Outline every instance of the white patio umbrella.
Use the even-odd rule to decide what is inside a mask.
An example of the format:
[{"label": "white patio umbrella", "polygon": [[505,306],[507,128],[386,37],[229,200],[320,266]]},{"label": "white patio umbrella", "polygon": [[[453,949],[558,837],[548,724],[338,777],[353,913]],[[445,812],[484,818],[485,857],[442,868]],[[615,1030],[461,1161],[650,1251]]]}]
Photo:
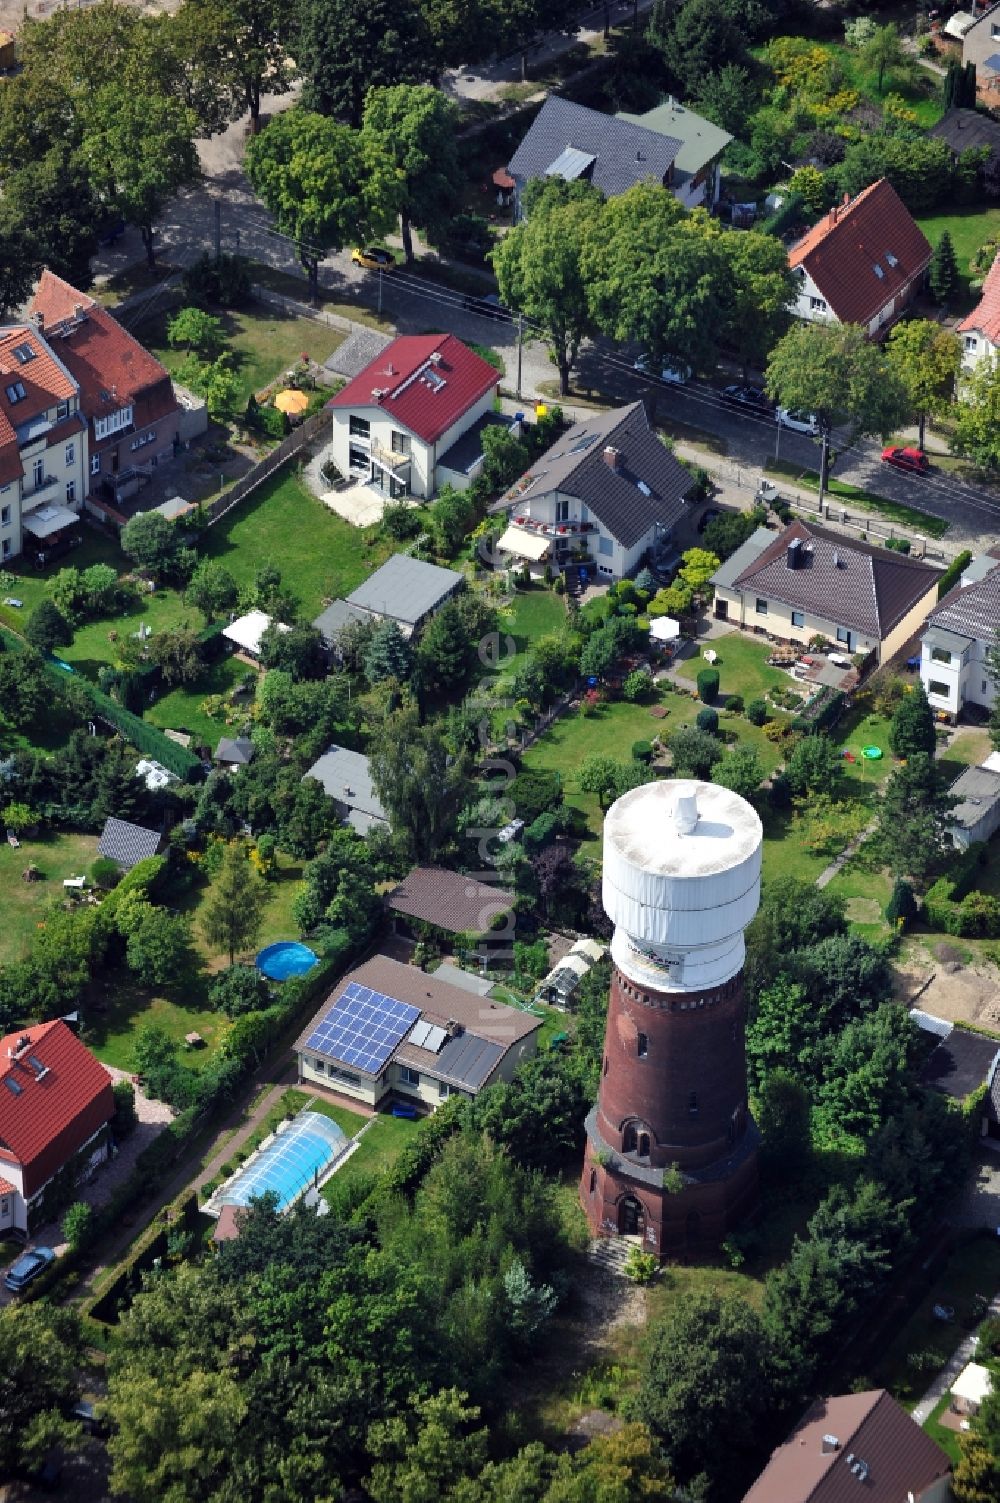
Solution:
[{"label": "white patio umbrella", "polygon": [[651,620],[649,629],[651,638],[657,641],[666,642],[673,640],[679,637],[681,629],[679,621],[669,616],[662,616]]}]

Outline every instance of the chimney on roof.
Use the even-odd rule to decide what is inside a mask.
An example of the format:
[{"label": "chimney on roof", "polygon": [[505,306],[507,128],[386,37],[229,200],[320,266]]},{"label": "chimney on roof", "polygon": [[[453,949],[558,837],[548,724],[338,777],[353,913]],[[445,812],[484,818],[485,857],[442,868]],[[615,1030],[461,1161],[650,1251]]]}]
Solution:
[{"label": "chimney on roof", "polygon": [[84,304],[80,302],[76,302],[73,306],[73,317],[79,320],[83,318],[85,309],[84,308]]},{"label": "chimney on roof", "polygon": [[441,351],[435,350],[430,353],[429,360],[436,365],[440,363],[442,359]]},{"label": "chimney on roof", "polygon": [[44,313],[40,310],[36,310],[32,315],[32,320],[37,331],[40,334],[44,333]]},{"label": "chimney on roof", "polygon": [[787,568],[794,570],[801,566],[802,552],[802,546],[801,539],[797,537],[790,540],[787,546],[786,557]]},{"label": "chimney on roof", "polygon": [[604,448],[603,454],[604,462],[613,470],[617,472],[619,469],[619,450],[610,444]]},{"label": "chimney on roof", "polygon": [[826,1455],[834,1453],[839,1450],[840,1445],[839,1438],[832,1434],[825,1434],[822,1438],[822,1454]]}]

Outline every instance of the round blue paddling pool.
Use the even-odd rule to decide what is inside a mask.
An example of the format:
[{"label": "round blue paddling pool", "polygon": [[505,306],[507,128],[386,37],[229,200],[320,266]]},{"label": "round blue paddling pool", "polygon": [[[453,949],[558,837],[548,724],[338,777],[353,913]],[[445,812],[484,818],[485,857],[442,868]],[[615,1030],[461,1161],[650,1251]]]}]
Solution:
[{"label": "round blue paddling pool", "polygon": [[281,981],[307,973],[316,964],[318,957],[308,946],[298,942],[277,942],[262,949],[256,957],[255,964],[260,973],[271,980]]}]

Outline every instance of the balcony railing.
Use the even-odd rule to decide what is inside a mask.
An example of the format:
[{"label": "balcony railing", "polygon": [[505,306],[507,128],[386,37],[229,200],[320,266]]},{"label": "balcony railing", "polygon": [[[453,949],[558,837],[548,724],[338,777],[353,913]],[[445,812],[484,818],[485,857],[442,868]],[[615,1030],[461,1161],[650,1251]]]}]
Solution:
[{"label": "balcony railing", "polygon": [[33,504],[41,500],[56,487],[60,484],[59,477],[49,475],[44,477],[29,490],[22,491],[22,510],[30,509]]},{"label": "balcony railing", "polygon": [[596,530],[596,524],[578,521],[570,521],[549,523],[523,515],[516,515],[512,518],[514,525],[527,532],[539,535],[571,540],[576,537],[588,534]]},{"label": "balcony railing", "polygon": [[374,441],[371,442],[371,457],[384,468],[395,471],[410,467],[413,456],[386,449]]}]

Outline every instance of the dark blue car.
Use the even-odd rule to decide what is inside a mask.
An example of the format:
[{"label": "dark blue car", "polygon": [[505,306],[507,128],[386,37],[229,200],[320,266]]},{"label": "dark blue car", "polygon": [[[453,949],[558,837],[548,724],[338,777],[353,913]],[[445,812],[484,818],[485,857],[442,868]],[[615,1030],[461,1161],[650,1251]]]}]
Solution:
[{"label": "dark blue car", "polygon": [[18,1292],[23,1289],[48,1266],[55,1261],[56,1254],[51,1248],[40,1246],[21,1255],[9,1269],[4,1279],[4,1283],[7,1289],[13,1292]]}]

